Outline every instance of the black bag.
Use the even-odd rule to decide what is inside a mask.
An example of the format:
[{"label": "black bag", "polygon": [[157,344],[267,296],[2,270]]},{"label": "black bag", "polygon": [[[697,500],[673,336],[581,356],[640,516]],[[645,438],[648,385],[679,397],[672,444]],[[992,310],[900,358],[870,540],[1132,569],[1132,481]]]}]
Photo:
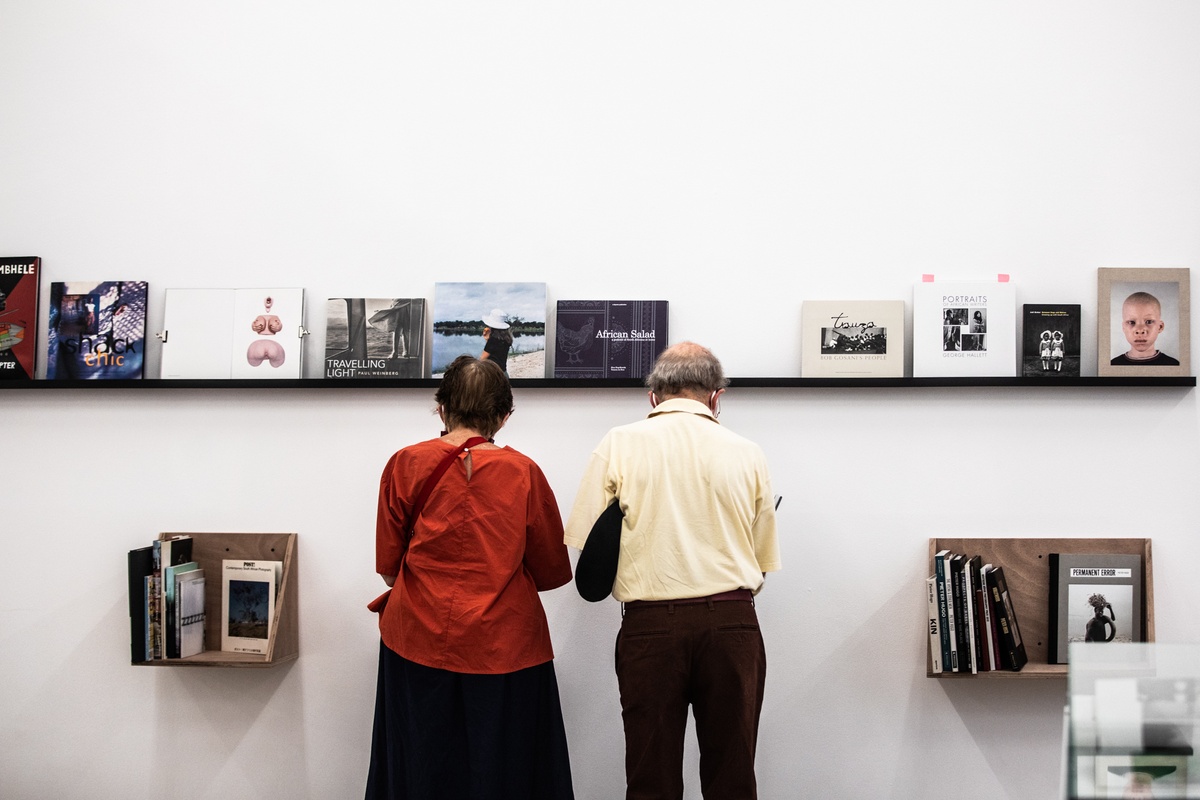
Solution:
[{"label": "black bag", "polygon": [[619,558],[623,516],[619,501],[615,499],[597,519],[590,532],[575,568],[575,584],[580,595],[589,602],[596,602],[604,599],[611,594],[615,580]]}]

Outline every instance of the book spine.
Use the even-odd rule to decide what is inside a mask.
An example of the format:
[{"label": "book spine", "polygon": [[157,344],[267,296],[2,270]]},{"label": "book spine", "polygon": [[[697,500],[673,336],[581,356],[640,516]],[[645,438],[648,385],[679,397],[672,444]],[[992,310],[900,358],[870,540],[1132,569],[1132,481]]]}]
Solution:
[{"label": "book spine", "polygon": [[154,660],[154,638],[153,615],[154,579],[153,575],[147,575],[144,579],[141,610],[144,617],[143,635],[144,661]]},{"label": "book spine", "polygon": [[989,670],[998,670],[997,647],[995,632],[994,620],[989,599],[986,579],[988,574],[992,569],[991,565],[987,565],[981,570],[978,600],[980,609],[982,613],[981,624],[981,631],[984,641],[984,649]]},{"label": "book spine", "polygon": [[974,663],[977,672],[983,672],[990,671],[991,667],[986,657],[986,645],[985,630],[983,624],[983,595],[981,579],[981,556],[975,555],[968,563],[968,571],[971,605]]},{"label": "book spine", "polygon": [[161,590],[161,578],[158,574],[151,576],[151,590],[152,594],[150,600],[152,651],[152,659],[159,660],[164,657],[162,643]]},{"label": "book spine", "polygon": [[[174,606],[173,599],[175,574],[173,569],[169,567],[164,570],[162,581],[164,586],[161,592],[161,626],[164,658],[168,659],[176,657],[174,646],[175,641],[174,636],[175,629],[174,620]],[[169,591],[168,586],[172,587]]]},{"label": "book spine", "polygon": [[[206,581],[204,577],[195,577],[182,585],[179,603],[180,656],[185,658],[204,652],[204,632],[205,624],[204,601]],[[197,574],[203,575],[198,570]]]},{"label": "book spine", "polygon": [[927,601],[929,645],[931,672],[936,674],[943,672],[942,651],[942,638],[940,634],[941,627],[939,623],[940,615],[936,574],[928,578],[926,582],[927,590]]},{"label": "book spine", "polygon": [[1027,662],[1027,654],[1019,632],[1019,628],[1002,567],[997,567],[994,572],[995,584],[992,588],[993,595],[992,599],[994,610],[997,615],[998,627],[1000,636],[1002,660],[1004,668],[1018,672]]},{"label": "book spine", "polygon": [[970,656],[970,670],[972,674],[977,674],[978,670],[977,614],[975,607],[974,594],[974,586],[972,580],[972,575],[969,561],[965,561],[961,577],[963,597],[963,607],[965,623],[966,643],[967,650]]},{"label": "book spine", "polygon": [[131,664],[145,661],[146,620],[145,611],[145,601],[146,577],[153,571],[152,550],[150,546],[128,551],[128,591],[130,626]]},{"label": "book spine", "polygon": [[942,649],[942,658],[943,670],[947,672],[957,672],[957,661],[954,648],[953,621],[951,594],[949,587],[950,576],[947,561],[949,555],[948,551],[941,551],[935,557],[935,572],[938,592],[940,633]]},{"label": "book spine", "polygon": [[[1000,600],[999,588],[997,581],[997,570],[993,569],[986,576],[986,587],[988,594],[989,609],[991,613],[996,632],[998,648],[997,653],[997,661],[1000,669],[1011,669],[1011,660],[1005,649],[1002,628],[1003,609]],[[1003,626],[1007,628],[1007,622]]]},{"label": "book spine", "polygon": [[956,554],[950,563],[951,567],[954,622],[955,636],[955,646],[957,654],[958,672],[973,672],[967,629],[969,625],[969,618],[966,612],[967,608],[965,602],[963,576],[963,558],[962,554]]},{"label": "book spine", "polygon": [[1059,607],[1060,603],[1059,592],[1059,553],[1050,553],[1048,557],[1049,565],[1049,582],[1047,624],[1047,662],[1050,664],[1065,663],[1066,652],[1059,654]]},{"label": "book spine", "polygon": [[182,605],[180,593],[180,582],[177,576],[174,578],[173,605],[172,621],[174,626],[173,631],[172,653],[175,658],[181,657],[181,645]]}]

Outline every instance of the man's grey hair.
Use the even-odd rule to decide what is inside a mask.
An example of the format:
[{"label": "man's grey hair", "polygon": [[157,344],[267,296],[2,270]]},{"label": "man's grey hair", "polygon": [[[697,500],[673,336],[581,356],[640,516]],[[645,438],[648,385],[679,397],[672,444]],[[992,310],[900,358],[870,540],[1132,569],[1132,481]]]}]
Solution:
[{"label": "man's grey hair", "polygon": [[666,349],[659,357],[645,380],[645,385],[658,396],[671,396],[689,392],[709,393],[727,387],[729,382],[724,373],[721,363],[709,349],[692,342],[681,342]]}]

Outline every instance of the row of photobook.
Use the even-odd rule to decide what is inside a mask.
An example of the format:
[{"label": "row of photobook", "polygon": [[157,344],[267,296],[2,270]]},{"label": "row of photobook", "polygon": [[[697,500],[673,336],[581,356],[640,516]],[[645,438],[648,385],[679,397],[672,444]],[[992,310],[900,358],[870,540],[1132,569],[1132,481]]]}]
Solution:
[{"label": "row of photobook", "polygon": [[[933,574],[926,581],[930,666],[931,673],[960,673],[975,674],[996,670],[1020,671],[1029,661],[1015,602],[1002,564],[984,563],[981,556],[941,549],[934,555]],[[1046,600],[1046,661],[1050,664],[1067,664],[1072,643],[1143,642],[1144,638],[1143,563],[1140,555],[1125,553],[1049,553]]]},{"label": "row of photobook", "polygon": [[1018,671],[1029,662],[1002,565],[981,564],[981,557],[941,550],[934,557],[935,574],[926,580],[931,666],[932,673],[977,673],[1003,669]]},{"label": "row of photobook", "polygon": [[[339,297],[326,299],[324,378],[426,378],[440,375],[454,358],[466,354],[495,359],[512,377],[543,378],[548,374],[547,350],[554,352],[554,378],[642,378],[668,342],[668,303],[664,300],[557,300],[552,337],[548,333],[546,283],[458,282],[436,284],[433,304],[422,298]],[[165,290],[163,330],[154,334],[161,346],[161,379],[301,378],[306,336],[305,289],[289,287],[169,289]],[[145,378],[149,286],[147,281],[52,281],[47,319],[45,379],[52,380],[124,380]],[[36,374],[40,258],[0,258],[0,380],[33,380]]]},{"label": "row of photobook", "polygon": [[[550,306],[545,282],[463,282],[435,284],[434,298],[328,297],[325,309],[324,378],[426,378],[440,375],[455,357],[465,354],[494,359],[514,378],[643,378],[668,342],[669,306],[667,300],[557,300]],[[1005,275],[989,281],[936,281],[927,275],[912,291],[911,365],[913,377],[1080,377],[1084,335],[1082,305],[1077,303],[1017,303],[1015,286]],[[170,289],[165,291],[160,370],[163,379],[301,378],[305,339],[305,289],[289,287]],[[1190,286],[1188,269],[1103,269],[1098,270],[1097,369],[1098,375],[1190,375]],[[145,378],[148,290],[146,281],[52,281],[46,329],[46,380]],[[905,377],[908,352],[905,300],[802,301],[801,306],[801,376],[817,378]],[[34,379],[37,348],[40,258],[0,258],[0,379]]]}]

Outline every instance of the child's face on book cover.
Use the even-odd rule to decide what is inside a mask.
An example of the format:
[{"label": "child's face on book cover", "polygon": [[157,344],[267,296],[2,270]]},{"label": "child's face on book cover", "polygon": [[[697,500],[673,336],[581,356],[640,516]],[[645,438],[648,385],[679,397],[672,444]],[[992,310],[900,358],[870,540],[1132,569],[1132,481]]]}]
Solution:
[{"label": "child's face on book cover", "polygon": [[1145,302],[1126,302],[1123,307],[1123,330],[1131,349],[1130,354],[1134,357],[1151,357],[1156,351],[1156,340],[1166,325],[1160,318],[1161,312],[1157,304]]}]

